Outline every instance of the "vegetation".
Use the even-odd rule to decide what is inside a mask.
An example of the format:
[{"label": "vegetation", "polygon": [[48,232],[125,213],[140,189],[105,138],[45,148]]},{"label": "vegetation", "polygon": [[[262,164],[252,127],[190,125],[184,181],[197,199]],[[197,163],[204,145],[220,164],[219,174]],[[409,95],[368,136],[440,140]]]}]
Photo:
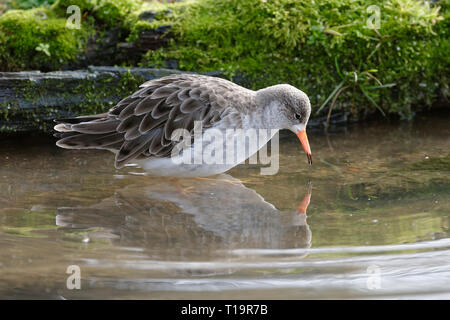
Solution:
[{"label": "vegetation", "polygon": [[75,59],[84,46],[92,30],[87,26],[81,29],[72,29],[66,28],[66,19],[56,16],[54,12],[47,8],[37,8],[29,10],[12,10],[7,12],[0,17],[0,61],[1,69],[11,71],[30,69],[53,70],[70,61]]},{"label": "vegetation", "polygon": [[176,35],[169,48],[147,52],[144,65],[161,66],[166,59],[178,59],[181,70],[204,71],[220,70],[230,75],[243,74],[254,89],[282,82],[291,83],[307,92],[316,108],[340,93],[335,103],[337,108],[345,108],[355,115],[379,110],[383,113],[395,113],[409,119],[416,110],[424,106],[431,106],[439,94],[448,95],[449,46],[448,33],[448,1],[440,2],[444,9],[441,14],[438,6],[431,7],[428,3],[415,0],[385,0],[377,2],[379,10],[379,25],[377,26],[376,8],[367,12],[373,2],[365,0],[300,1],[290,0],[267,1],[255,0],[202,0],[179,11],[173,18],[172,30]]},{"label": "vegetation", "polygon": [[46,71],[58,69],[82,58],[89,38],[94,38],[95,35],[101,35],[106,30],[113,27],[121,28],[125,21],[127,16],[141,7],[143,3],[133,0],[80,0],[75,3],[80,9],[80,28],[67,28],[68,19],[72,13],[68,13],[67,9],[73,4],[73,0],[56,0],[52,6],[48,7],[51,1],[20,1],[16,0],[14,7],[27,7],[35,3],[43,4],[42,7],[25,10],[9,10],[0,17],[0,71],[15,71],[35,69]]},{"label": "vegetation", "polygon": [[43,6],[48,7],[56,1],[57,0],[6,0],[6,4],[11,8],[14,9],[29,9]]},{"label": "vegetation", "polygon": [[[123,31],[125,41],[138,43],[142,30],[171,25],[169,46],[144,53],[138,60],[140,66],[155,67],[167,67],[167,61],[176,61],[179,69],[199,72],[220,71],[227,77],[254,89],[278,83],[289,83],[300,88],[310,96],[315,113],[329,113],[341,109],[359,117],[376,112],[382,114],[395,114],[410,120],[416,111],[432,106],[437,100],[448,101],[449,39],[449,0],[439,1],[438,6],[417,0],[381,0],[373,7],[373,1],[359,0],[298,1],[294,0],[195,0],[175,3],[143,2],[139,0],[81,0],[76,2],[83,14],[81,29],[69,29],[64,27],[68,16],[66,9],[74,1],[58,0],[49,7],[51,0],[15,0],[15,3],[37,3],[45,5],[39,9],[6,11],[0,18],[0,65],[3,70],[14,71],[27,69],[56,70],[83,56],[87,40],[109,29],[120,27]],[[141,20],[140,13],[150,9],[157,12],[153,19]],[[122,61],[125,66],[130,61]]]}]

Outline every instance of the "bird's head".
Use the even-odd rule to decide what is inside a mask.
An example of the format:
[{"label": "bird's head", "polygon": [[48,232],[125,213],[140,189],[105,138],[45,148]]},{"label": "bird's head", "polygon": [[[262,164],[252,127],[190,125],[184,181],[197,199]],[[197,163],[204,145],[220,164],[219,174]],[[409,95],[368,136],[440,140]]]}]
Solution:
[{"label": "bird's head", "polygon": [[311,112],[311,106],[308,96],[302,91],[288,84],[281,84],[261,89],[256,92],[256,104],[260,107],[264,108],[264,122],[267,127],[271,129],[289,129],[297,135],[307,155],[309,164],[312,164],[312,159],[311,152],[306,132],[306,128]]}]

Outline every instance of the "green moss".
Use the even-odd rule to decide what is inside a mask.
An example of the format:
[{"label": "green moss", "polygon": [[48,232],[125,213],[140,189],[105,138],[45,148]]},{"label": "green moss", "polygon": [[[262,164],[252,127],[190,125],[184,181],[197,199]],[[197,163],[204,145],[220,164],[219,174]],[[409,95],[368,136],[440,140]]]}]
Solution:
[{"label": "green moss", "polygon": [[54,0],[6,0],[6,4],[8,8],[13,9],[29,9],[43,6],[48,7],[56,1]]},{"label": "green moss", "polygon": [[84,13],[88,13],[93,16],[98,23],[102,23],[109,27],[111,27],[123,24],[129,14],[138,10],[142,7],[142,0],[81,0],[74,3],[73,0],[59,0],[52,6],[52,10],[56,11],[60,15],[64,14],[69,6],[75,4],[80,7],[80,10]]},{"label": "green moss", "polygon": [[92,31],[86,23],[81,29],[70,29],[65,27],[66,23],[66,19],[57,17],[51,10],[42,8],[27,10],[10,10],[0,17],[0,63],[2,71],[10,71],[28,69],[53,70],[75,59],[84,46],[88,36]]},{"label": "green moss", "polygon": [[[85,50],[88,38],[93,37],[96,32],[100,34],[106,29],[119,26],[128,21],[128,15],[142,8],[142,2],[133,0],[80,0],[75,3],[71,0],[58,0],[49,8],[45,7],[28,10],[11,10],[0,16],[0,71],[14,71],[36,69],[45,71],[58,69],[63,66],[75,61]],[[67,8],[75,4],[80,8],[81,18],[81,29],[72,29],[66,27],[67,20],[73,12],[67,13]]]},{"label": "green moss", "polygon": [[105,112],[123,98],[136,91],[140,84],[141,84],[145,81],[144,77],[127,72],[120,74],[119,79],[117,79],[108,75],[104,75],[91,81],[84,81],[78,86],[66,92],[69,95],[83,95],[85,103],[81,106],[76,105],[68,110],[71,113],[85,115]]},{"label": "green moss", "polygon": [[56,14],[61,17],[68,17],[67,10],[70,6],[75,5],[79,7],[82,14],[84,14],[87,12],[93,12],[94,9],[97,4],[98,0],[78,0],[75,2],[72,0],[58,0],[51,6],[51,10]]},{"label": "green moss", "polygon": [[[140,32],[143,30],[152,30],[165,25],[171,25],[175,20],[174,16],[185,11],[187,7],[196,2],[196,0],[188,0],[181,2],[167,3],[163,3],[156,1],[146,2],[137,10],[130,13],[125,21],[126,28],[130,30],[130,34],[127,39],[128,42],[134,42],[138,41]],[[151,11],[155,13],[154,19],[153,21],[141,20],[139,18],[141,14],[146,11]]]},{"label": "green moss", "polygon": [[[245,75],[254,89],[277,83],[289,83],[301,88],[309,95],[316,110],[342,81],[345,88],[337,100],[336,108],[343,108],[359,115],[363,112],[374,112],[378,108],[387,113],[395,113],[409,119],[416,109],[431,105],[439,93],[444,91],[448,82],[448,19],[444,20],[437,7],[431,7],[422,1],[400,0],[386,0],[376,3],[380,9],[380,29],[367,28],[367,21],[373,13],[368,13],[367,8],[374,3],[368,0],[335,0],[327,2],[283,0],[272,1],[250,0],[246,1],[232,0],[201,0],[173,13],[172,30],[175,36],[169,47],[147,53],[141,65],[146,66],[163,66],[166,59],[177,59],[182,70],[202,72],[220,70],[231,77],[237,73]],[[390,87],[375,88],[380,85],[372,76]],[[370,76],[364,72],[371,70]]]},{"label": "green moss", "polygon": [[162,23],[162,20],[158,20],[156,21],[151,22],[145,21],[138,21],[132,25],[130,33],[126,40],[129,42],[139,42],[139,37],[142,31],[147,30],[154,30],[161,26],[170,26],[169,22],[166,24]]},{"label": "green moss", "polygon": [[142,6],[142,2],[139,0],[100,0],[95,10],[95,16],[103,21],[108,25],[112,26],[123,23],[127,16],[134,11],[138,10]]}]

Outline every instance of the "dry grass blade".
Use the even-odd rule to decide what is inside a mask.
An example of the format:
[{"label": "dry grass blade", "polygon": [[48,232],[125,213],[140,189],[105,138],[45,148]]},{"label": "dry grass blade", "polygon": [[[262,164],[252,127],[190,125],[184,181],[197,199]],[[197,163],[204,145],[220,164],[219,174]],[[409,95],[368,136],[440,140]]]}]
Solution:
[{"label": "dry grass blade", "polygon": [[332,110],[337,99],[340,94],[346,89],[350,87],[351,86],[347,86],[349,85],[342,87],[338,90],[333,99],[330,106],[328,113],[326,123],[326,127],[324,128],[328,129],[331,115]]}]

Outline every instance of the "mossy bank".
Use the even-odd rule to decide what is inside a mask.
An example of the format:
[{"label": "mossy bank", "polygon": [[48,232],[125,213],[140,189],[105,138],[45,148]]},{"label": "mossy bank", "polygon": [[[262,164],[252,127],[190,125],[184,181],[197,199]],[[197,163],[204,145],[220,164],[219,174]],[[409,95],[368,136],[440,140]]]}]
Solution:
[{"label": "mossy bank", "polygon": [[175,35],[169,47],[149,52],[145,56],[142,64],[154,66],[162,65],[169,59],[178,60],[179,69],[201,71],[221,70],[230,76],[240,75],[246,78],[249,86],[255,89],[282,82],[293,84],[308,93],[316,112],[322,106],[322,113],[334,102],[336,108],[344,108],[359,117],[367,113],[378,112],[386,114],[397,114],[404,118],[411,118],[416,110],[432,106],[437,99],[448,100],[449,40],[449,1],[442,1],[432,6],[425,2],[413,0],[385,0],[376,2],[364,0],[301,1],[287,0],[270,1],[254,0],[202,0],[179,10],[173,19],[172,31]]},{"label": "mossy bank", "polygon": [[[383,0],[376,3],[366,0],[295,1],[291,0],[196,0],[166,4],[128,0],[86,0],[76,1],[80,11],[80,28],[67,27],[68,19],[75,11],[68,11],[72,0],[47,1],[47,6],[26,10],[9,10],[0,17],[0,61],[1,71],[76,69],[91,64],[114,64],[124,66],[160,67],[199,72],[218,71],[224,76],[253,89],[279,83],[289,83],[300,88],[309,95],[313,106],[313,115],[332,113],[339,109],[359,118],[376,113],[411,119],[416,112],[440,104],[448,105],[449,36],[449,0],[431,3],[414,0]],[[97,53],[92,59],[92,47]]]}]

